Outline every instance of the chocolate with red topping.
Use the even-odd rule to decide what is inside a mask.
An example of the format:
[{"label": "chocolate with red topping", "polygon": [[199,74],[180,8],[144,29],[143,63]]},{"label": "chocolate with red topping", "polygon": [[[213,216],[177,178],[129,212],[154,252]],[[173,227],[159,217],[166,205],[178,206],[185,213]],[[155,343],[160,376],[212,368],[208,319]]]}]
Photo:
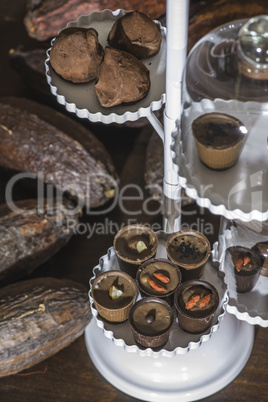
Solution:
[{"label": "chocolate with red topping", "polygon": [[215,313],[219,304],[219,294],[214,286],[206,281],[196,280],[189,280],[179,286],[175,293],[174,303],[177,310],[179,325],[185,331],[192,333],[198,333],[206,331],[211,324]]},{"label": "chocolate with red topping", "polygon": [[234,274],[235,274],[237,292],[242,293],[247,292],[253,289],[256,284],[259,277],[262,264],[261,258],[252,250],[248,248],[240,246],[234,246],[228,248],[226,251],[230,253],[233,265]]}]

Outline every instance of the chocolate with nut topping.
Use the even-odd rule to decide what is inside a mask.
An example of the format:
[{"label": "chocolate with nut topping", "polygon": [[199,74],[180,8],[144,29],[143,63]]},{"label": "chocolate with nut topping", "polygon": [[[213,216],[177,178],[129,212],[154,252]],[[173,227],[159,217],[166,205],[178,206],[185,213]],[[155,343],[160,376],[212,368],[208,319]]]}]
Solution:
[{"label": "chocolate with nut topping", "polygon": [[262,264],[261,258],[253,251],[245,247],[240,246],[236,246],[234,247],[230,247],[226,250],[231,254],[232,261],[234,265],[234,270],[236,275],[247,276],[254,274],[258,272]]},{"label": "chocolate with nut topping", "polygon": [[[133,286],[131,282],[123,277],[118,275],[115,272],[115,275],[103,276],[100,281],[96,285],[93,290],[94,294],[94,299],[100,304],[104,307],[110,308],[114,309],[121,308],[129,304],[133,298],[134,291],[133,290]],[[111,296],[114,294],[112,293],[119,294],[122,293],[119,297]],[[112,287],[114,287],[116,291],[112,292]]]},{"label": "chocolate with nut topping", "polygon": [[[132,225],[134,226],[130,226],[128,230],[123,231],[121,235],[115,238],[115,245],[117,253],[124,258],[133,261],[142,261],[152,254],[152,251],[155,247],[156,243],[156,239],[152,236],[150,231],[145,227],[137,225],[138,226]],[[139,247],[141,241],[144,245],[143,247]]]},{"label": "chocolate with nut topping", "polygon": [[187,281],[180,285],[176,291],[174,299],[174,303],[177,311],[179,326],[184,330],[191,333],[201,333],[208,329],[212,323],[214,315],[219,305],[219,295],[217,290],[210,282],[195,279]]},{"label": "chocolate with nut topping", "polygon": [[261,258],[257,255],[254,251],[242,246],[234,246],[227,249],[231,256],[236,282],[236,289],[238,293],[242,293],[251,291],[256,284],[259,277],[262,264]]},{"label": "chocolate with nut topping", "polygon": [[150,335],[152,336],[163,332],[170,326],[171,318],[167,308],[163,304],[151,302],[152,303],[147,303],[138,308],[136,308],[133,314],[133,323],[136,329],[140,332],[145,335]]},{"label": "chocolate with nut topping", "polygon": [[137,281],[140,289],[148,295],[155,295],[159,297],[169,295],[173,293],[181,281],[181,273],[178,267],[173,263],[167,259],[161,258],[156,259],[151,259],[145,262],[139,269],[137,273]]},{"label": "chocolate with nut topping", "polygon": [[211,290],[207,288],[202,285],[197,284],[192,286],[187,287],[180,295],[178,302],[182,310],[189,315],[196,317],[201,317],[210,313],[214,307],[215,301],[213,296]]}]

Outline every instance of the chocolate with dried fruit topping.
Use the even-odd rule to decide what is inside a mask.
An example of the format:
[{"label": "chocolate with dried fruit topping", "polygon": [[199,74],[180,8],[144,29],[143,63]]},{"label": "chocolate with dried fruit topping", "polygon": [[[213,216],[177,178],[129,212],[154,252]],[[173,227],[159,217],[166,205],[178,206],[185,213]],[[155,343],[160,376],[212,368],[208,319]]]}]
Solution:
[{"label": "chocolate with dried fruit topping", "polygon": [[198,333],[206,331],[212,323],[212,321],[219,304],[219,295],[217,289],[211,284],[206,281],[196,280],[189,280],[179,286],[175,293],[174,299],[174,303],[177,311],[179,326],[184,330],[191,333]]},{"label": "chocolate with dried fruit topping", "polygon": [[[121,269],[129,274],[135,279],[137,270],[142,263],[154,257],[156,253],[158,245],[158,240],[156,235],[153,230],[146,226],[138,224],[128,225],[122,228],[116,235],[114,239],[114,248],[118,259],[119,265]],[[143,247],[139,247],[141,241],[143,243]]]},{"label": "chocolate with dried fruit topping", "polygon": [[[181,274],[180,270],[178,266],[167,259],[163,258],[155,258],[147,261],[141,265],[137,272],[137,276],[136,277],[139,288],[143,296],[156,296],[162,298],[166,298],[172,295],[181,282]],[[167,299],[168,303],[171,300]],[[173,297],[172,300],[173,303]]]},{"label": "chocolate with dried fruit topping", "polygon": [[116,270],[103,272],[94,279],[92,286],[92,296],[98,312],[103,318],[111,322],[121,322],[127,320],[130,309],[136,298],[137,294],[137,287],[135,282],[127,273]]},{"label": "chocolate with dried fruit topping", "polygon": [[248,292],[252,290],[256,284],[259,277],[262,265],[261,258],[252,250],[248,248],[241,246],[228,247],[227,251],[230,255],[232,260],[233,266],[233,271],[235,276],[236,284],[236,289],[238,293],[243,293]]}]

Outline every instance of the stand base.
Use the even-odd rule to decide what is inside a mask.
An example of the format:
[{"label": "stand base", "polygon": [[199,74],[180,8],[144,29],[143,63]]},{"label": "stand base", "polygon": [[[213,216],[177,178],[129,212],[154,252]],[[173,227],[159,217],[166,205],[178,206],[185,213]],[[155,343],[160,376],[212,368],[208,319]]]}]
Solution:
[{"label": "stand base", "polygon": [[155,358],[151,356],[142,357],[134,353],[126,352],[123,347],[116,346],[112,341],[104,336],[101,329],[97,325],[93,318],[85,331],[85,341],[90,358],[98,370],[108,382],[123,392],[136,398],[148,401],[166,401],[171,402],[180,400],[180,402],[197,400],[212,395],[229,384],[240,372],[244,367],[251,353],[254,341],[254,327],[245,322],[237,320],[234,316],[226,313],[224,318],[218,330],[209,341],[202,344],[198,349],[192,350],[188,353],[170,358],[166,357]]}]

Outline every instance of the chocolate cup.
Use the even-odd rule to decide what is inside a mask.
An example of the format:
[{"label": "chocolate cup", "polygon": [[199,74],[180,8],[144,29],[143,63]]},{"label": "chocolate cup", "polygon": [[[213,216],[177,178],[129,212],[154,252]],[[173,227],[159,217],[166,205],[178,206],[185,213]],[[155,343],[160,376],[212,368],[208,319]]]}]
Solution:
[{"label": "chocolate cup", "polygon": [[[171,261],[167,259],[163,258],[154,258],[145,262],[141,265],[137,271],[136,278],[136,279],[140,293],[142,297],[146,297],[150,296],[153,297],[157,297],[165,301],[172,306],[174,303],[174,298],[173,296],[177,288],[180,284],[182,279],[182,275],[179,267]],[[162,294],[152,289],[151,290],[144,287],[140,282],[140,275],[142,271],[146,268],[146,266],[150,264],[158,261],[160,262],[164,262],[175,268],[178,273],[178,282],[174,289],[166,293]]]},{"label": "chocolate cup", "polygon": [[[242,246],[234,246],[227,249],[230,254],[232,258],[232,261],[234,265],[234,272],[236,283],[236,287],[237,293],[244,293],[248,292],[252,290],[256,284],[260,275],[262,267],[262,261],[261,256],[252,249],[247,248]],[[255,267],[250,271],[246,272],[242,270],[238,272],[235,267],[235,262],[233,258],[233,254],[237,249],[237,253],[237,258],[241,257],[242,258],[247,255],[250,255],[251,260],[255,262]]]},{"label": "chocolate cup", "polygon": [[[91,292],[94,303],[98,312],[101,317],[109,322],[123,322],[127,320],[129,315],[130,310],[137,297],[138,290],[135,281],[127,273],[117,270],[113,270],[104,272],[97,276],[93,282],[92,286],[92,290]],[[133,289],[133,296],[131,301],[126,305],[119,308],[111,308],[104,306],[98,301],[96,299],[94,293],[95,288],[103,277],[108,277],[111,276],[120,276],[126,279],[131,285]]]},{"label": "chocolate cup", "polygon": [[[164,346],[168,340],[171,329],[174,319],[174,314],[172,309],[170,305],[165,301],[157,297],[147,297],[140,300],[135,303],[130,310],[129,319],[130,326],[132,331],[135,342],[139,345],[146,348],[158,349]],[[133,314],[136,308],[145,303],[153,302],[152,301],[165,305],[169,313],[171,318],[169,327],[163,332],[157,335],[145,335],[139,332],[135,327],[133,320]]]},{"label": "chocolate cup", "polygon": [[263,241],[265,242],[259,242],[254,245],[251,249],[253,251],[259,256],[262,262],[262,266],[261,268],[260,275],[263,276],[268,277],[268,241]]},{"label": "chocolate cup", "polygon": [[[114,247],[117,257],[120,269],[125,272],[129,274],[133,279],[136,279],[136,274],[139,267],[142,263],[152,258],[156,255],[158,244],[158,239],[156,235],[153,230],[148,227],[144,225],[138,224],[133,225],[129,225],[122,228],[116,235],[113,243]],[[135,260],[131,260],[130,258],[125,257],[122,253],[118,248],[118,239],[126,232],[131,230],[135,230],[136,228],[141,230],[149,234],[150,238],[154,238],[154,244],[152,248],[151,253],[144,258],[140,258]]]},{"label": "chocolate cup", "polygon": [[212,112],[210,113],[204,114],[195,119],[192,125],[192,129],[195,142],[200,160],[209,168],[217,170],[227,169],[236,164],[241,153],[246,138],[245,134],[241,132],[240,138],[234,137],[234,139],[230,138],[230,144],[226,145],[216,146],[212,144],[205,143],[198,137],[204,128],[204,124],[212,122],[216,125],[227,123],[231,123],[239,129],[243,126],[246,133],[248,132],[240,120],[228,114]]},{"label": "chocolate cup", "polygon": [[[206,263],[210,255],[211,249],[210,244],[206,236],[202,234],[202,233],[192,229],[184,229],[174,233],[168,238],[166,245],[166,250],[168,258],[179,267],[182,275],[182,282],[194,279],[199,279],[202,275],[204,271]],[[189,264],[181,263],[180,261],[173,258],[170,253],[169,248],[176,237],[188,235],[194,236],[202,240],[205,244],[207,249],[206,254],[203,260],[195,264]]]},{"label": "chocolate cup", "polygon": [[236,285],[236,289],[238,293],[244,293],[248,292],[252,290],[256,284],[258,280],[260,275],[261,269],[254,273],[250,275],[239,275],[239,273],[237,273],[235,267],[234,269],[235,273]]},{"label": "chocolate cup", "polygon": [[[197,280],[189,280],[180,285],[175,293],[174,298],[174,303],[176,308],[178,319],[179,326],[185,331],[191,333],[201,333],[207,330],[211,326],[213,318],[218,307],[219,303],[219,295],[215,287],[211,284],[205,281]],[[208,289],[212,292],[212,296],[214,300],[214,305],[213,309],[209,311],[207,315],[195,317],[192,315],[186,313],[181,307],[179,303],[179,298],[181,294],[184,290],[190,286],[194,286],[199,285],[204,287]]]}]

